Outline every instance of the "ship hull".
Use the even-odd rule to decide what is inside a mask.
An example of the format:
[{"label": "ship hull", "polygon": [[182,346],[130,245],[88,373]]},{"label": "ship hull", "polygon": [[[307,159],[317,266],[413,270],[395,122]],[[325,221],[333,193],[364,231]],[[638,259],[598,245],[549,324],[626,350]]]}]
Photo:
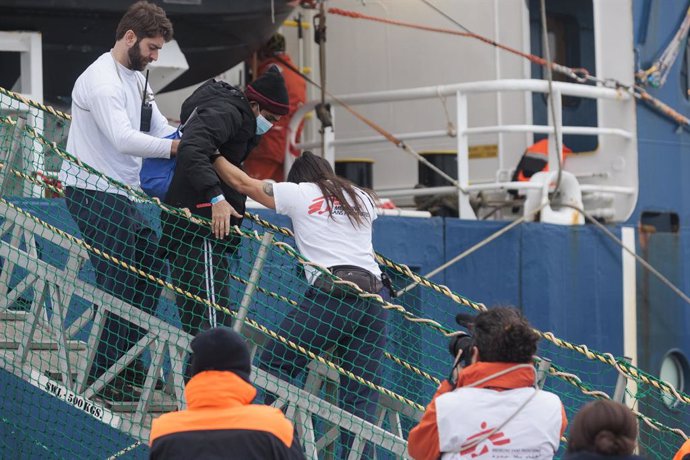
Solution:
[{"label": "ship hull", "polygon": [[[44,78],[44,96],[47,101],[67,102],[74,82],[80,73],[101,54],[109,50],[114,43],[116,26],[123,13],[132,2],[128,0],[120,0],[97,3],[79,0],[65,1],[4,1],[0,2],[0,31],[38,31],[42,33],[43,55],[43,67],[60,71],[47,71]],[[247,58],[255,50],[274,32],[293,9],[283,1],[276,1],[273,15],[270,1],[247,0],[237,1],[181,0],[174,2],[158,2],[166,11],[174,26],[174,35],[189,64],[189,69],[167,87],[166,91],[187,87],[219,74]],[[15,53],[0,53],[0,87],[12,88],[19,76],[19,55]]]}]

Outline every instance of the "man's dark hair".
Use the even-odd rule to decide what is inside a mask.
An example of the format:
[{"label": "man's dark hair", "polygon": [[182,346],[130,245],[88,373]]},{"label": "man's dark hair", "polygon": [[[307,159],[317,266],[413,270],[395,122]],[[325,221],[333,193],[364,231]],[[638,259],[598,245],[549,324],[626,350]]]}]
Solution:
[{"label": "man's dark hair", "polygon": [[128,30],[132,30],[139,40],[146,38],[153,38],[161,35],[167,43],[173,36],[173,27],[171,22],[167,17],[165,11],[160,7],[147,1],[143,0],[131,5],[118,24],[116,31],[116,40],[120,40]]},{"label": "man's dark hair", "polygon": [[[336,175],[328,161],[315,155],[309,151],[305,151],[293,164],[287,177],[287,182],[298,183],[309,182],[314,183],[319,187],[328,205],[328,215],[332,217],[334,203],[339,203],[343,211],[353,225],[360,225],[364,223],[365,216],[369,216],[362,198],[355,190],[354,184],[347,180]],[[372,193],[362,188],[362,191],[372,197]],[[352,200],[351,204],[346,198],[346,194]]]},{"label": "man's dark hair", "polygon": [[531,363],[537,349],[537,344],[539,337],[521,313],[516,308],[500,307],[495,307],[476,316],[472,330],[476,346],[479,351],[479,361],[486,362]]},{"label": "man's dark hair", "polygon": [[597,400],[586,404],[576,415],[572,424],[568,441],[568,452],[579,452],[583,451],[596,453],[606,456],[625,456],[633,454],[636,444],[638,426],[636,417],[629,408],[620,403],[608,400]]}]

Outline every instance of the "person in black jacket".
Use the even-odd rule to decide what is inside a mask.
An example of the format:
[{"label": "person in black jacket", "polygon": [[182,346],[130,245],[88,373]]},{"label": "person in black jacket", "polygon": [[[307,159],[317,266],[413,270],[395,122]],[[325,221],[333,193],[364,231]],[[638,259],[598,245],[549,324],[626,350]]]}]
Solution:
[{"label": "person in black jacket", "polygon": [[[167,204],[180,208],[187,208],[195,215],[212,219],[212,229],[195,224],[186,219],[167,213],[162,214],[163,237],[161,244],[167,251],[173,282],[185,291],[223,305],[229,305],[228,271],[229,267],[228,257],[233,255],[239,243],[238,237],[228,237],[232,226],[241,224],[246,198],[219,179],[211,163],[220,156],[235,165],[240,166],[262,135],[283,115],[287,114],[289,109],[288,96],[283,77],[277,68],[272,68],[250,84],[244,92],[224,82],[209,80],[197,89],[182,105],[181,120],[186,125],[178,151],[176,169],[165,199]],[[229,318],[216,316],[219,312],[183,295],[177,295],[177,303],[183,329],[193,335],[206,328],[220,324],[229,324]]]},{"label": "person in black jacket", "polygon": [[192,342],[192,378],[184,388],[188,409],[163,415],[152,422],[150,438],[150,459],[220,459],[265,460],[303,460],[305,457],[292,424],[279,409],[263,405],[251,404],[257,392],[250,382],[251,362],[248,348],[241,336],[229,328],[219,327],[202,332]]}]

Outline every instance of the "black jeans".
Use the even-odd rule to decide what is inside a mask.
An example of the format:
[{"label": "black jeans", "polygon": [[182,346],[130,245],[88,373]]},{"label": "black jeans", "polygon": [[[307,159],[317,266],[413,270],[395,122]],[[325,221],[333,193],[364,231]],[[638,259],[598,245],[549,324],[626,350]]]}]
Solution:
[{"label": "black jeans", "polygon": [[[351,296],[342,299],[333,297],[311,287],[306,293],[304,300],[297,308],[293,309],[281,323],[277,332],[284,337],[308,349],[318,355],[334,347],[341,359],[342,367],[377,385],[381,384],[380,366],[386,345],[386,328],[387,312],[380,303]],[[311,359],[278,341],[273,340],[268,343],[261,357],[259,367],[274,375],[290,382],[304,372]],[[378,392],[347,377],[340,375],[339,404],[341,408],[369,422],[375,422]],[[342,458],[347,458],[354,436],[348,430],[341,430]],[[373,447],[368,442],[362,458],[373,458]],[[388,291],[385,287],[378,294],[388,300]],[[276,398],[268,394],[264,403],[269,404]]]},{"label": "black jeans", "polygon": [[[91,246],[145,272],[164,279],[165,264],[157,255],[159,239],[154,230],[132,201],[125,196],[111,193],[67,187],[65,192],[67,208],[78,226],[84,241]],[[89,251],[90,260],[95,270],[96,282],[100,289],[136,307],[149,314],[154,314],[157,306],[161,290],[159,285],[125,268]],[[94,363],[90,370],[90,378],[96,378],[111,366],[145,334],[146,330],[117,315],[108,313]]]},{"label": "black jeans", "polygon": [[[161,245],[165,248],[170,265],[171,277],[173,284],[194,295],[226,307],[230,306],[230,292],[228,283],[229,271],[229,258],[237,249],[237,239],[219,240],[212,235],[210,229],[204,228],[179,217],[163,212],[161,216],[163,232],[163,239]],[[180,294],[176,294],[176,302],[183,330],[194,336],[203,330],[220,325],[231,326],[232,317],[203,303]]]}]

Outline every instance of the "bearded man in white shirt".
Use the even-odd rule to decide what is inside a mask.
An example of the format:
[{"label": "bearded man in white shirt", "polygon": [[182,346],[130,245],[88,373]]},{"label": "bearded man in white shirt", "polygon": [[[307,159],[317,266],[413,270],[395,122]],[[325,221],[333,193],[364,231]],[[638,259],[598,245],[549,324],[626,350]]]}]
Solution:
[{"label": "bearded man in white shirt", "polygon": [[[138,189],[142,158],[169,158],[175,155],[179,141],[166,138],[175,131],[157,108],[146,78],[141,72],[151,62],[157,60],[159,51],[173,36],[172,24],[161,7],[140,0],[129,8],[118,24],[114,47],[91,64],[77,79],[72,94],[72,118],[66,150],[98,172],[134,189]],[[160,277],[164,270],[164,263],[157,255],[158,237],[148,221],[123,189],[112,185],[104,178],[70,162],[63,162],[60,178],[65,187],[66,204],[86,243],[103,252],[143,271]],[[97,284],[100,289],[148,313],[154,313],[161,288],[133,272],[90,252],[90,258],[95,270]],[[106,314],[105,324],[94,362],[89,371],[89,383],[110,367],[144,335],[143,329],[114,314]],[[107,399],[123,399],[126,390],[131,391],[129,384],[142,384],[145,377],[141,361],[137,359],[103,392]]]}]

